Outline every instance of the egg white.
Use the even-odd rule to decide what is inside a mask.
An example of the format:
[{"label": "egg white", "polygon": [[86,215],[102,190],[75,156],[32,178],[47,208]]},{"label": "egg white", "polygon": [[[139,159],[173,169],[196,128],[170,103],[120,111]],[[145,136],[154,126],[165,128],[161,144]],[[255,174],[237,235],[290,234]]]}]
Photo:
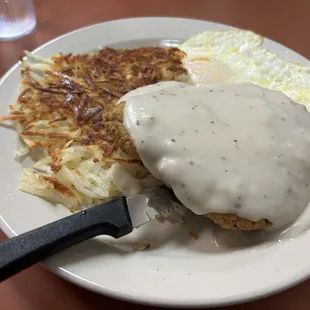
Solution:
[{"label": "egg white", "polygon": [[288,62],[263,47],[263,37],[250,31],[240,30],[231,30],[227,31],[211,31],[202,33],[191,38],[178,47],[187,54],[183,62],[188,72],[193,84],[200,85],[212,83],[227,82],[233,83],[244,82],[250,82],[272,90],[277,90],[282,92],[295,101],[306,106],[310,111],[310,67]]}]

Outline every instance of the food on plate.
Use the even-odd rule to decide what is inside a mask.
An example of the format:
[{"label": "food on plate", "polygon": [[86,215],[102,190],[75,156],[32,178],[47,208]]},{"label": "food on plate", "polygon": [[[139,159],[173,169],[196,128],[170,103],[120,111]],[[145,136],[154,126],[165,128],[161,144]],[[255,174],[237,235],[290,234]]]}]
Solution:
[{"label": "food on plate", "polygon": [[[98,51],[82,55],[60,54],[48,59],[28,54],[22,64],[21,90],[16,104],[10,106],[10,116],[0,118],[0,121],[12,120],[24,144],[17,152],[17,157],[27,155],[30,150],[42,150],[44,156],[30,168],[24,168],[20,186],[21,190],[67,206],[73,211],[82,206],[89,206],[119,195],[135,195],[144,189],[165,184],[171,186],[178,198],[195,213],[204,215],[225,229],[253,230],[283,226],[301,213],[308,203],[308,161],[305,156],[308,146],[306,121],[309,117],[304,107],[289,100],[306,105],[310,99],[310,68],[295,64],[289,63],[262,47],[263,38],[249,31],[232,30],[206,32],[189,39],[178,48],[145,47],[130,50],[105,48]],[[187,156],[197,157],[201,164],[191,167],[193,172],[187,171],[183,155],[178,157],[176,138],[167,139],[167,134],[179,130],[183,123],[185,127],[200,126],[190,140],[184,141]],[[139,119],[130,125],[130,121],[144,109],[148,113],[156,109],[162,113],[160,121],[140,124]],[[190,181],[191,203],[186,202],[186,191],[175,179],[187,175]],[[231,131],[223,127],[222,117],[233,124]],[[162,172],[156,165],[164,159],[169,163]],[[234,132],[239,136],[231,145],[226,141]],[[267,186],[274,177],[278,192]],[[264,175],[257,172],[266,170],[271,177],[263,183]],[[298,124],[293,115],[299,115],[303,121]],[[216,173],[225,163],[229,169]],[[286,104],[279,108],[280,96]],[[199,106],[205,112],[198,113],[195,105]],[[283,158],[276,152],[283,147]],[[247,166],[247,170],[242,170],[241,161]],[[141,106],[141,111],[135,108],[137,101]],[[190,108],[186,117],[181,113]],[[219,133],[209,129],[219,127]],[[168,147],[175,147],[170,155]],[[197,174],[203,182],[197,182]],[[283,201],[283,206],[280,211],[279,206]],[[216,106],[210,101],[219,102]],[[199,102],[192,105],[198,97]],[[259,153],[256,159],[254,151]],[[280,121],[280,114],[285,121]],[[267,89],[283,92],[272,92]]]},{"label": "food on plate", "polygon": [[154,47],[129,50],[117,50],[106,48],[96,52],[83,55],[56,55],[49,60],[29,54],[22,64],[21,92],[15,105],[10,106],[10,115],[0,120],[14,120],[18,132],[25,144],[16,154],[25,156],[30,149],[40,149],[44,151],[44,157],[34,164],[33,168],[24,168],[20,186],[21,190],[67,206],[74,210],[81,206],[93,205],[101,201],[121,194],[132,195],[136,194],[144,188],[162,184],[148,173],[140,161],[121,152],[115,143],[105,132],[103,117],[107,108],[132,89],[161,81],[173,79],[182,81],[186,79],[186,71],[181,63],[184,53],[175,48]]},{"label": "food on plate", "polygon": [[[128,133],[124,125],[124,117],[123,113],[127,98],[137,95],[150,95],[149,91],[155,91],[159,88],[160,92],[165,88],[173,87],[180,85],[177,83],[172,82],[168,83],[157,83],[154,90],[153,86],[140,88],[127,94],[127,95],[120,99],[120,103],[110,108],[105,115],[105,122],[106,130],[122,151],[131,157],[136,159],[140,158],[137,151],[132,138]],[[250,230],[258,230],[270,227],[272,223],[266,219],[259,219],[255,221],[240,217],[236,215],[236,209],[233,213],[223,213],[211,212],[205,215],[223,228],[227,229]],[[152,94],[152,96],[153,98],[157,95]]]},{"label": "food on plate", "polygon": [[281,91],[295,101],[304,105],[308,105],[310,101],[310,70],[309,66],[304,66],[297,63],[291,63],[271,52],[263,46],[263,37],[250,31],[238,30],[231,30],[229,31],[208,31],[197,35],[187,40],[179,48],[187,55],[182,60],[187,70],[192,83],[199,85],[211,83],[228,82],[250,82],[269,89]]},{"label": "food on plate", "polygon": [[[270,90],[248,83],[236,83],[216,84],[200,87],[178,82],[163,82],[158,84],[147,86],[126,95],[125,103],[116,105],[117,114],[121,116],[120,108],[124,109],[119,125],[124,127],[132,140],[123,136],[119,141],[126,140],[125,144],[120,146],[124,152],[134,154],[134,145],[144,165],[153,175],[171,187],[179,200],[196,214],[206,215],[224,228],[237,229],[256,229],[268,227],[280,228],[294,221],[304,210],[310,200],[309,186],[310,182],[310,116],[304,105],[299,105],[280,92]],[[111,136],[117,132],[112,130]]]}]

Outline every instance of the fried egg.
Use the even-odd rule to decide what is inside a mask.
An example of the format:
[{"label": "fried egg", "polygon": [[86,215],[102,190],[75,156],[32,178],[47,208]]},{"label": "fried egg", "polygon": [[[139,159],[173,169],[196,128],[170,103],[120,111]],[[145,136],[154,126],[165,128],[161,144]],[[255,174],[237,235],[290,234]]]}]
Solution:
[{"label": "fried egg", "polygon": [[211,31],[202,33],[191,38],[178,47],[186,53],[183,63],[187,70],[192,83],[199,86],[204,84],[228,82],[230,83],[249,82],[273,90],[281,91],[296,102],[306,105],[310,111],[310,66],[306,66],[299,64],[286,61],[280,57],[263,47],[263,37],[250,31],[240,30],[231,30],[227,31]]}]

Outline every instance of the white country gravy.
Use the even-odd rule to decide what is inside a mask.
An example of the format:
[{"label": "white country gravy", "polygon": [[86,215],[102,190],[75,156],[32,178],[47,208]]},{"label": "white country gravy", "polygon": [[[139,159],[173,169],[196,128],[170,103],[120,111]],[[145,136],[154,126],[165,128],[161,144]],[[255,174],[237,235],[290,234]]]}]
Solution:
[{"label": "white country gravy", "polygon": [[252,220],[266,218],[273,223],[273,228],[279,228],[295,220],[303,211],[310,200],[310,115],[303,105],[295,104],[284,94],[247,83],[237,84],[220,84],[198,87],[176,82],[164,82],[134,90],[121,99],[126,101],[124,112],[124,124],[133,141],[144,164],[151,173],[172,188],[175,194],[183,204],[195,213],[201,215],[211,212],[228,213],[235,213],[239,216]]}]

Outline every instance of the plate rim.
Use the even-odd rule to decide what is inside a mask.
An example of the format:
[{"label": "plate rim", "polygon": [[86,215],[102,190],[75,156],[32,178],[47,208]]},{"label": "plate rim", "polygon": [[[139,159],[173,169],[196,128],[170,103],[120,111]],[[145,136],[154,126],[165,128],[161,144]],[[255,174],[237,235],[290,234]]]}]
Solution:
[{"label": "plate rim", "polygon": [[[209,299],[202,303],[200,299],[196,302],[192,300],[184,303],[184,301],[179,302],[175,300],[162,300],[155,298],[152,300],[143,297],[142,295],[138,296],[132,294],[114,290],[81,277],[60,266],[56,267],[47,261],[39,263],[47,269],[58,276],[78,286],[100,294],[121,300],[136,303],[164,307],[171,307],[186,308],[191,307],[200,308],[231,305],[239,303],[243,303],[255,300],[272,295],[292,287],[302,282],[310,277],[310,270],[308,274],[297,274],[293,279],[291,278],[288,282],[280,283],[272,288],[265,288],[261,290],[250,291],[242,295],[227,296],[220,298]],[[146,16],[142,17],[137,17],[114,19],[92,24],[69,31],[50,40],[32,50],[31,53],[35,53],[61,39],[88,29],[101,26],[110,23],[124,22],[134,20],[154,19],[152,20],[164,19],[168,20],[177,19],[187,21],[196,21],[210,23],[222,27],[234,29],[239,29],[230,25],[208,20],[182,17],[158,16]],[[0,214],[0,227],[5,234],[10,238],[17,235],[4,218]],[[20,61],[18,61],[0,78],[0,88],[3,83],[20,65]],[[287,47],[276,41],[264,36],[261,37],[277,44],[282,49],[287,50],[307,59],[306,57],[290,48]]]}]

